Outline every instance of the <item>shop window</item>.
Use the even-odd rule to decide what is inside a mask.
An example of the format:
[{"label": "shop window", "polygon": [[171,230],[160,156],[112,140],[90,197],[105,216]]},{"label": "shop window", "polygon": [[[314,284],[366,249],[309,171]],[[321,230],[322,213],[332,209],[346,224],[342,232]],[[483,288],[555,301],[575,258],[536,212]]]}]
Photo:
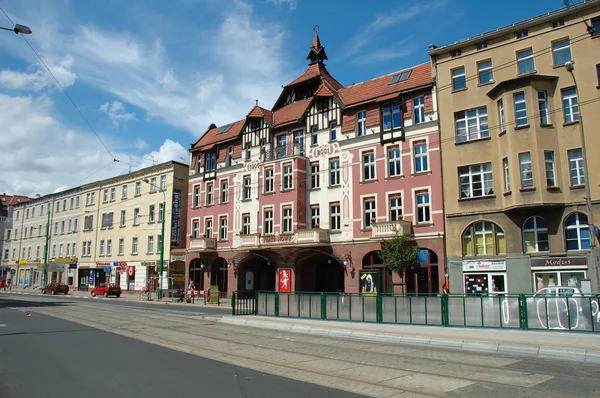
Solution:
[{"label": "shop window", "polygon": [[497,225],[495,223],[482,221],[471,224],[462,234],[463,256],[475,256],[496,255],[505,253],[505,238],[503,230]]},{"label": "shop window", "polygon": [[506,287],[506,273],[473,273],[473,274],[464,274],[465,282],[465,294],[479,294],[483,295],[488,294],[505,294],[507,290]]},{"label": "shop window", "polygon": [[549,251],[548,227],[545,220],[541,217],[537,216],[533,216],[526,220],[523,225],[523,231],[524,251],[528,253],[533,252],[542,252]]},{"label": "shop window", "polygon": [[534,272],[534,291],[539,291],[540,289],[549,288],[560,286],[565,287],[581,288],[581,282],[587,276],[585,271],[575,270],[569,270],[565,271],[552,271]]},{"label": "shop window", "polygon": [[573,213],[566,218],[565,223],[565,232],[566,250],[590,250],[590,234],[587,215],[580,213]]}]

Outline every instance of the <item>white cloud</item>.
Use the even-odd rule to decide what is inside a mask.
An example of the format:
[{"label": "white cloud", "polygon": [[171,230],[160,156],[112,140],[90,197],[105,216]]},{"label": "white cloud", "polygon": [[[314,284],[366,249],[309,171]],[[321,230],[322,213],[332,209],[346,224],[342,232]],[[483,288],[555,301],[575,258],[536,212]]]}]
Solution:
[{"label": "white cloud", "polygon": [[131,120],[135,120],[135,114],[126,112],[123,104],[119,101],[113,101],[112,103],[106,102],[100,106],[99,110],[107,115],[112,120],[114,127],[118,128],[120,123]]},{"label": "white cloud", "polygon": [[166,139],[164,143],[160,147],[158,151],[153,151],[147,154],[142,157],[142,166],[146,167],[150,166],[154,163],[163,163],[172,160],[189,165],[189,152],[180,144],[169,139]]},{"label": "white cloud", "polygon": [[[34,71],[30,72],[25,72],[8,69],[0,71],[0,85],[12,90],[29,90],[38,91],[43,89],[48,86],[56,86],[55,81],[46,69],[42,65]],[[67,54],[64,59],[56,63],[46,63],[63,88],[71,87],[75,82],[77,76],[72,70],[74,58]]]},{"label": "white cloud", "polygon": [[148,143],[144,140],[140,138],[137,138],[135,144],[135,148],[138,150],[142,150],[148,147]]},{"label": "white cloud", "polygon": [[291,10],[295,10],[297,6],[297,1],[295,0],[267,0],[268,3],[279,4],[288,4],[288,5]]}]

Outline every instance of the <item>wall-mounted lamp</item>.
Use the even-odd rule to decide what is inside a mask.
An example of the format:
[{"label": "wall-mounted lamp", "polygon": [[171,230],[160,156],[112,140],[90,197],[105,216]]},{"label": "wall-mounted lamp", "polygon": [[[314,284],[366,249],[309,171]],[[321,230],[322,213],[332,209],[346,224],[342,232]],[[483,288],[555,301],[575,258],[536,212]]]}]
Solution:
[{"label": "wall-mounted lamp", "polygon": [[203,262],[200,263],[200,268],[203,269],[205,268],[205,266]]}]

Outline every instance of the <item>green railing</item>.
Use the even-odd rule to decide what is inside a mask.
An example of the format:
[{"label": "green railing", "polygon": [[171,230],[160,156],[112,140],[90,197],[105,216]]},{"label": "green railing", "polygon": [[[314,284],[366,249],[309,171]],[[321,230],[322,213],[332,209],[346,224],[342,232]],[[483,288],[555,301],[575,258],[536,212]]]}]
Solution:
[{"label": "green railing", "polygon": [[243,291],[234,293],[232,300],[233,315],[255,315],[342,321],[371,322],[393,324],[428,325],[451,327],[473,327],[527,329],[536,330],[563,330],[600,332],[600,302],[598,296],[537,296],[532,294],[506,295],[441,295],[437,296],[380,294],[376,295],[307,292],[287,293],[260,291]]}]

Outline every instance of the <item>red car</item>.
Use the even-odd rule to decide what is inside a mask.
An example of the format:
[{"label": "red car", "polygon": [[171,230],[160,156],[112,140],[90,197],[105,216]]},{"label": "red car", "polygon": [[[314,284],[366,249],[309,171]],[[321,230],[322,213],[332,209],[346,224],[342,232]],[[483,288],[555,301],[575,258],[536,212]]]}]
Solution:
[{"label": "red car", "polygon": [[49,293],[50,294],[54,295],[60,293],[64,294],[68,294],[69,290],[69,286],[65,284],[61,283],[51,283],[42,289],[42,293],[45,294]]},{"label": "red car", "polygon": [[105,297],[111,296],[115,296],[119,298],[121,294],[121,288],[117,285],[113,283],[101,283],[91,290],[91,297],[96,297],[97,295],[101,295]]}]

